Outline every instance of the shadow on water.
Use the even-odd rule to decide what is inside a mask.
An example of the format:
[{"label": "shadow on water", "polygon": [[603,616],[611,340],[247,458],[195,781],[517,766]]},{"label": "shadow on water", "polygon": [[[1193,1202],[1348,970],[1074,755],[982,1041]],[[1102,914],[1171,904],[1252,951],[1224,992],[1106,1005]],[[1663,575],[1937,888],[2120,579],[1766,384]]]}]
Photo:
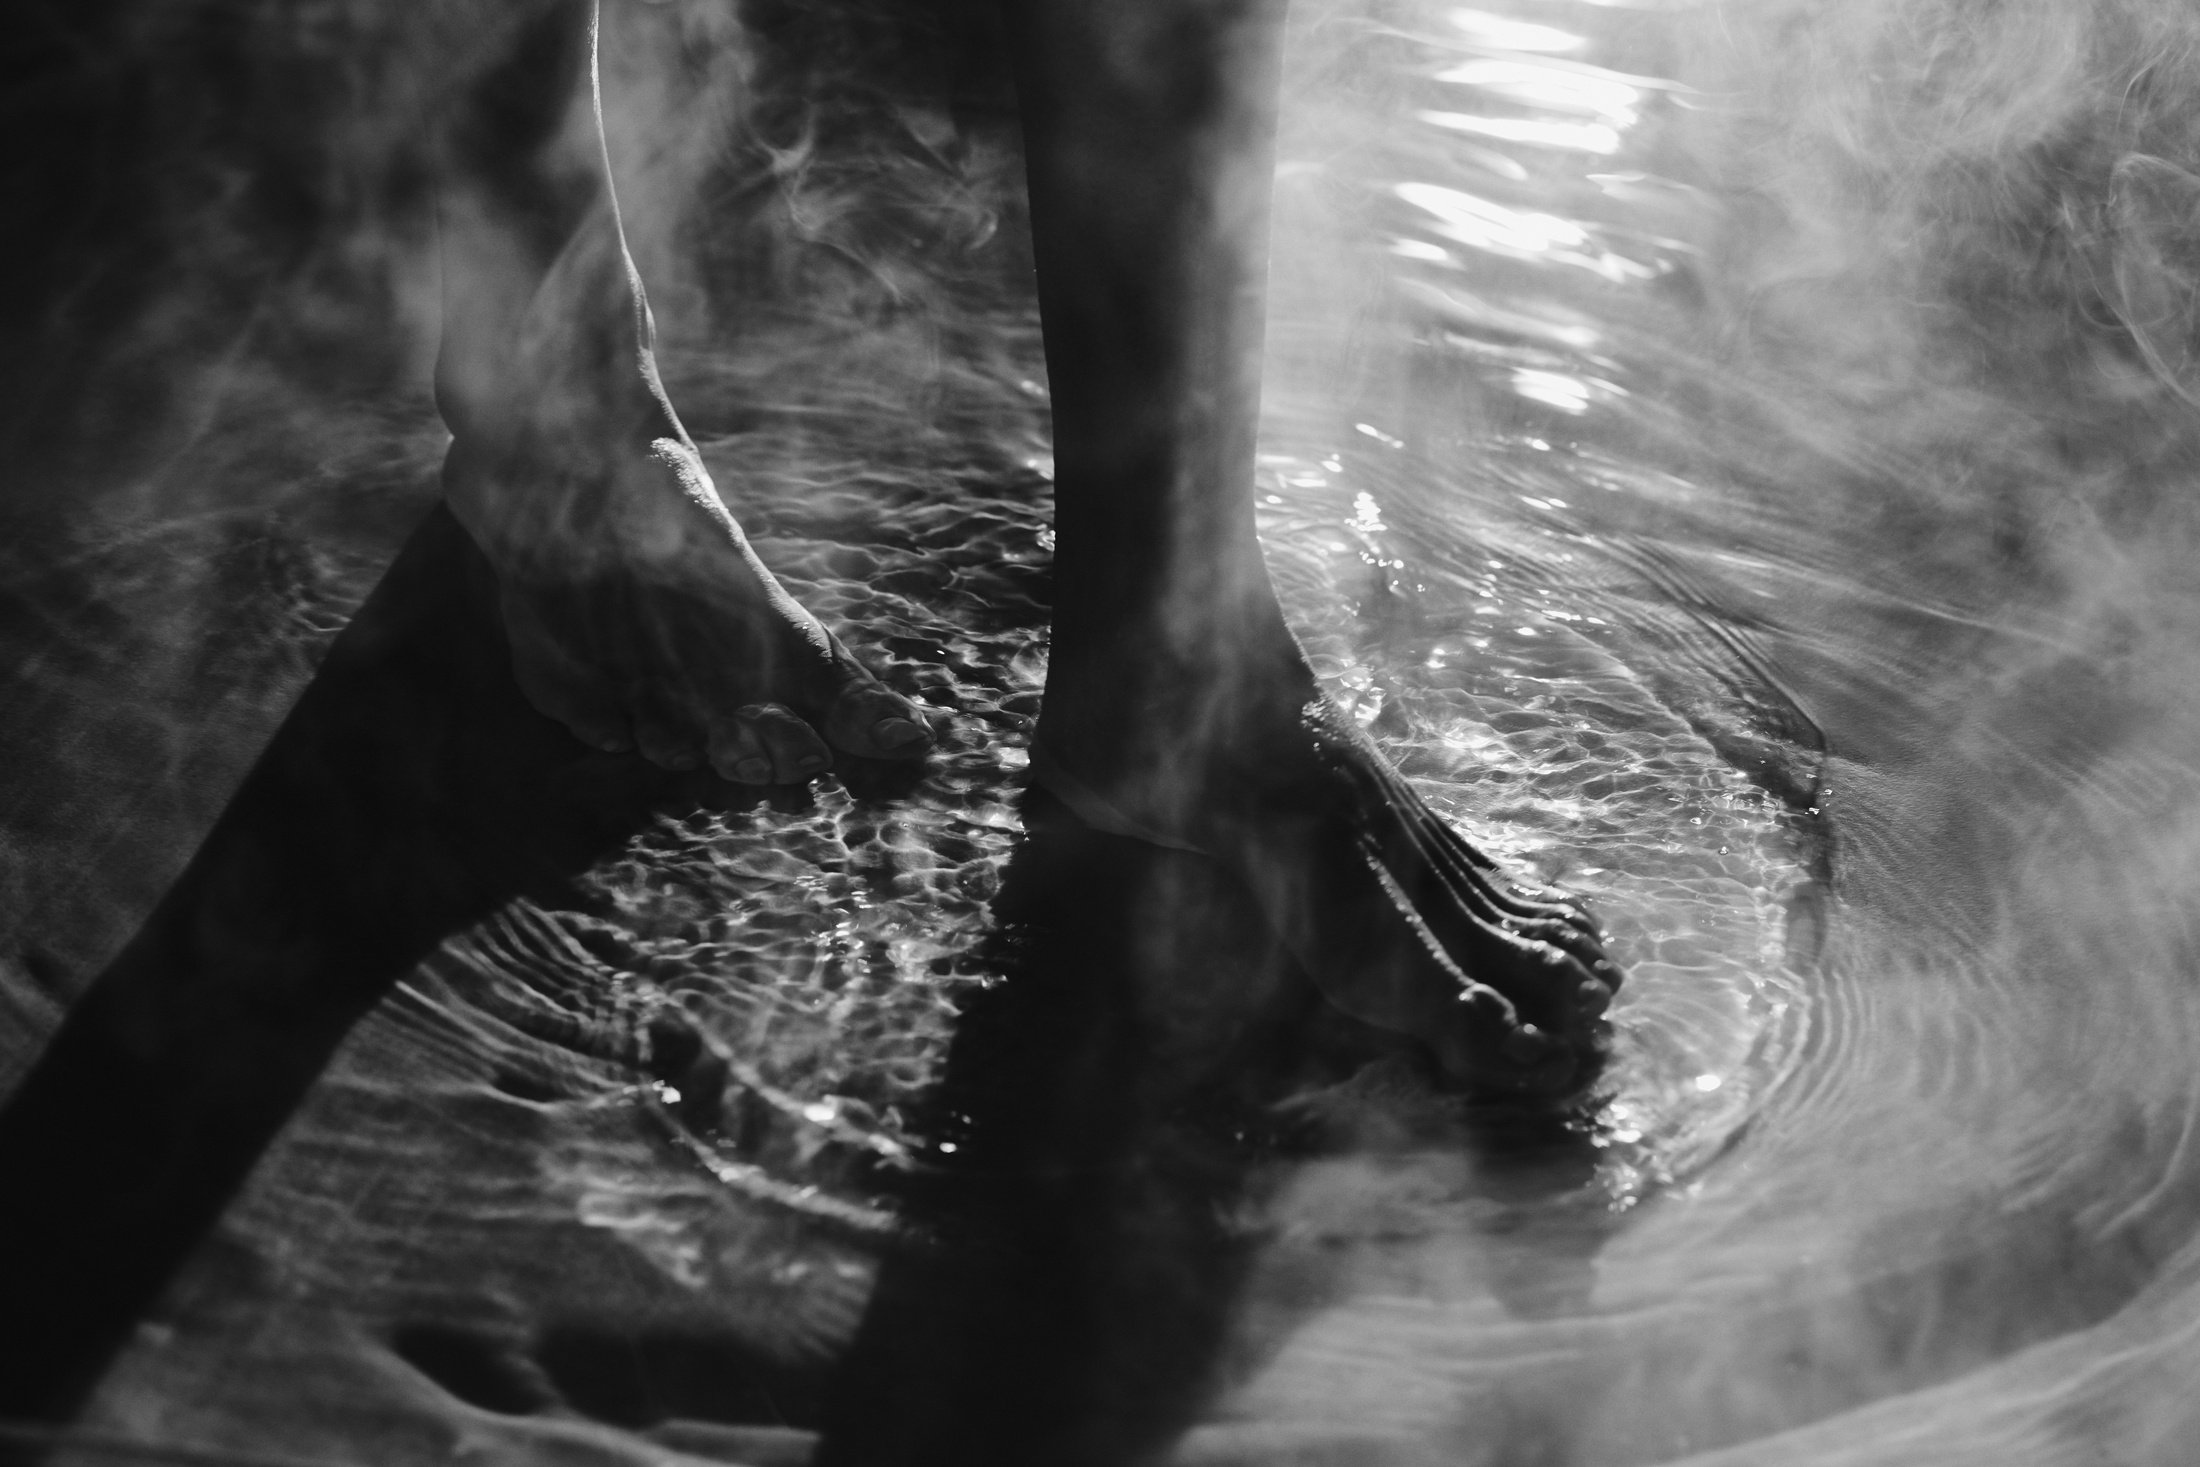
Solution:
[{"label": "shadow on water", "polygon": [[82,997],[0,1118],[0,1173],[9,1179],[0,1255],[41,1263],[1,1274],[0,1321],[13,1365],[0,1375],[0,1410],[11,1416],[66,1417],[78,1406],[140,1315],[220,1213],[356,1021],[441,940],[515,896],[552,891],[631,835],[660,806],[697,800],[695,782],[587,751],[520,699],[482,592],[485,573],[457,525],[440,509],[416,533],[353,621],[185,871],[133,940]]},{"label": "shadow on water", "polygon": [[[861,1331],[831,1393],[817,1464],[1110,1464],[1154,1460],[1327,1300],[1341,1272],[1317,1267],[1293,1290],[1253,1286],[1278,1229],[1274,1203],[1294,1176],[1326,1156],[1448,1142],[1478,1152],[1488,1181],[1520,1198],[1577,1189],[1594,1166],[1589,1146],[1561,1115],[1472,1106],[1431,1090],[1417,1053],[1331,1010],[1269,932],[1247,893],[1203,858],[1094,833],[1037,792],[1025,799],[1026,832],[995,905],[1001,978],[967,1003],[934,1106],[934,1151],[906,1197],[914,1225],[932,1244],[888,1258]],[[1586,1249],[1566,1259],[1585,1277]]]},{"label": "shadow on water", "polygon": [[[780,1382],[778,1401],[823,1400],[820,1462],[1109,1463],[1144,1459],[1180,1435],[1327,1298],[1322,1269],[1249,1307],[1249,1284],[1276,1230],[1271,1203],[1293,1175],[1326,1156],[1434,1144],[1478,1149],[1482,1173],[1519,1197],[1576,1190],[1593,1167],[1583,1139],[1559,1118],[1479,1111],[1430,1090],[1410,1053],[1332,1012],[1273,941],[1250,900],[1204,860],[1092,833],[1036,795],[994,910],[993,977],[969,999],[925,1128],[931,1148],[899,1199],[920,1246],[889,1251],[859,1333],[834,1376]],[[442,942],[515,898],[550,899],[657,816],[723,800],[726,786],[584,751],[516,695],[470,545],[441,510],[412,536],[194,858],[132,942],[81,999],[0,1118],[0,1173],[9,1179],[0,1250],[40,1264],[3,1275],[0,1410],[13,1419],[67,1420],[229,1203],[358,1020]],[[607,1348],[592,1338],[541,1353],[551,1393],[490,1391],[491,1409],[528,1415],[563,1404],[609,1423],[692,1413],[679,1387],[696,1363]],[[895,776],[875,769],[850,775],[859,796],[892,798]],[[1542,1268],[1586,1267],[1584,1249],[1546,1248]],[[449,1342],[412,1329],[398,1347],[407,1359]]]}]

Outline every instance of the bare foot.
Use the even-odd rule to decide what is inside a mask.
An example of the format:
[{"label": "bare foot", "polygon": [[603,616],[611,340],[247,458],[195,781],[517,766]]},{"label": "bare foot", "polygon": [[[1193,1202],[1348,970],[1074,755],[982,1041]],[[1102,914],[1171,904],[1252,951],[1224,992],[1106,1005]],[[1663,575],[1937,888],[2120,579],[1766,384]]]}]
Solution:
[{"label": "bare foot", "polygon": [[881,686],[819,622],[791,598],[756,555],[718,495],[693,445],[672,419],[653,439],[640,434],[529,433],[524,448],[489,453],[462,436],[445,460],[444,487],[449,505],[495,569],[517,682],[532,704],[595,748],[634,751],[668,770],[709,766],[726,779],[752,785],[802,783],[832,766],[836,751],[878,760],[919,758],[931,745],[931,733],[917,705]]},{"label": "bare foot", "polygon": [[[1119,697],[1114,706],[1143,709],[1148,728],[1095,731],[1102,718],[1071,716],[1096,705],[1069,679],[1053,679],[1032,762],[1036,779],[1088,824],[1111,832],[1209,855],[1245,879],[1269,920],[1333,1005],[1360,1020],[1419,1040],[1455,1084],[1552,1096],[1576,1090],[1593,1077],[1609,1042],[1602,1016],[1622,981],[1590,916],[1571,898],[1513,886],[1493,862],[1429,810],[1354,724],[1323,699],[1295,645],[1283,638],[1236,677],[1179,679],[1175,696]],[[1127,686],[1121,670],[1104,685]]]}]

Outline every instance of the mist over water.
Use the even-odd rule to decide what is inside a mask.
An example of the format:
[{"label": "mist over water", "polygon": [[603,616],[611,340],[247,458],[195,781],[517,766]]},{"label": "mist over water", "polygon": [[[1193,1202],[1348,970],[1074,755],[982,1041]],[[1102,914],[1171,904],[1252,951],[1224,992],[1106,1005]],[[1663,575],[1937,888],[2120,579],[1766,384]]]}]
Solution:
[{"label": "mist over water", "polygon": [[[1404,723],[1439,745],[1455,707],[1524,757],[1460,759],[1444,772],[1455,807],[1513,852],[1578,863],[1564,878],[1596,899],[1630,972],[1608,1137],[1656,1136],[1646,1158],[1613,1143],[1605,1166],[1657,1176],[1647,1194],[1606,1182],[1627,1213],[1553,1317],[1526,1320],[1459,1275],[1457,1241],[1390,1249],[1383,1283],[1303,1332],[1247,1396],[1248,1412],[1363,1425],[1366,1460],[1619,1461],[2174,1460],[2186,1408],[2136,1383],[2178,1367],[2189,1238],[2193,605],[2187,560],[2195,421],[2182,402],[2181,345],[2153,346],[2174,258],[2115,196],[2135,154],[2191,161],[2184,18],[2132,7],[1736,6],[1651,10],[1554,6],[1309,12],[1283,172],[1272,433],[1335,505],[1391,527],[1358,598],[1438,617],[1423,638],[1384,636],[1368,695],[1405,698]],[[1679,728],[1669,753],[1624,698],[1582,686],[1604,671]],[[1511,706],[1441,699],[1442,684],[1488,678]],[[1604,792],[1656,769],[1639,807]],[[1411,1446],[1372,1440],[1407,1418],[1421,1433]],[[1453,671],[1447,631],[1481,654]]]},{"label": "mist over water", "polygon": [[[1261,1185],[1225,1385],[1176,1455],[1183,1463],[2186,1463],[2199,1284],[2194,849],[2200,838],[2200,637],[2190,241],[2200,224],[2200,23],[2172,5],[1301,1],[1286,66],[1259,495],[1273,573],[1317,671],[1432,804],[1514,868],[1590,899],[1626,972],[1614,1062],[1567,1165],[1508,1167],[1408,1076],[1362,1076],[1360,1146],[1279,1164]],[[73,1461],[120,1460],[116,1439],[260,1459],[434,1461],[467,1447],[507,1461],[802,1461],[821,1367],[847,1346],[900,1224],[893,1199],[962,1004],[995,980],[983,959],[1044,669],[1049,458],[1009,114],[946,61],[758,8],[746,39],[699,6],[680,34],[735,51],[670,88],[735,135],[657,268],[671,391],[761,555],[895,686],[955,714],[924,783],[884,803],[828,785],[802,810],[693,801],[551,903],[522,899],[444,944],[361,1027],[96,1401]],[[12,676],[11,737],[74,793],[11,803],[9,1009],[40,1033],[148,906],[415,512],[431,503],[441,439],[419,396],[362,409],[259,370],[265,343],[226,360],[222,401],[174,467],[70,522],[63,551],[10,568],[43,636]],[[413,279],[403,230],[339,220],[329,236],[398,262],[381,281]],[[702,1055],[667,1060],[669,1018]],[[772,1398],[727,1403],[731,1373]]]}]

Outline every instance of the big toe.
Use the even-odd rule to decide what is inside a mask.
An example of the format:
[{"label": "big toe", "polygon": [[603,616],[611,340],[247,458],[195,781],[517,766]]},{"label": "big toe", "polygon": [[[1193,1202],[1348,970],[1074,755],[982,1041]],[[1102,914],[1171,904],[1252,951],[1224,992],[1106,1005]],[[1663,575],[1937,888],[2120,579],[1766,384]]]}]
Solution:
[{"label": "big toe", "polygon": [[844,689],[829,708],[822,729],[828,741],[841,750],[866,758],[898,760],[919,758],[930,749],[934,737],[921,709],[914,702],[873,683],[860,683]]},{"label": "big toe", "polygon": [[739,783],[796,785],[805,782],[831,765],[830,753],[816,733],[794,713],[780,704],[744,706],[733,715],[714,721],[708,752],[712,765],[723,778]]},{"label": "big toe", "polygon": [[1447,1023],[1439,1024],[1421,1036],[1449,1081],[1469,1089],[1557,1099],[1576,1092],[1599,1073],[1610,1047],[1610,1027],[1597,1019],[1575,1023],[1567,1033],[1555,1033],[1525,1018],[1519,1010],[1486,987],[1477,984]]}]

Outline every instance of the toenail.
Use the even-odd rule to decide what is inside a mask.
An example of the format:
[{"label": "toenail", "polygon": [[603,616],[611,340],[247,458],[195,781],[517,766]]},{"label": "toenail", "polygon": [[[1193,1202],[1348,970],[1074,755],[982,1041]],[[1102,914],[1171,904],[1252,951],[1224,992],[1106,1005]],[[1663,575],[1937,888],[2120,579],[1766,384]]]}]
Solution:
[{"label": "toenail", "polygon": [[750,758],[739,761],[734,767],[734,774],[737,780],[747,783],[761,784],[770,782],[771,769],[768,762],[760,758]]},{"label": "toenail", "polygon": [[892,716],[880,720],[871,727],[871,739],[881,748],[896,749],[905,747],[923,738],[926,734],[922,727],[908,718]]},{"label": "toenail", "polygon": [[677,752],[664,756],[663,764],[670,769],[683,771],[695,769],[701,760],[692,752]]},{"label": "toenail", "polygon": [[816,773],[826,768],[830,761],[826,756],[814,753],[801,757],[797,762],[797,769],[804,774]]},{"label": "toenail", "polygon": [[1582,980],[1577,989],[1577,1000],[1581,1009],[1592,1017],[1603,1013],[1612,1000],[1612,992],[1601,982],[1592,978]]}]

